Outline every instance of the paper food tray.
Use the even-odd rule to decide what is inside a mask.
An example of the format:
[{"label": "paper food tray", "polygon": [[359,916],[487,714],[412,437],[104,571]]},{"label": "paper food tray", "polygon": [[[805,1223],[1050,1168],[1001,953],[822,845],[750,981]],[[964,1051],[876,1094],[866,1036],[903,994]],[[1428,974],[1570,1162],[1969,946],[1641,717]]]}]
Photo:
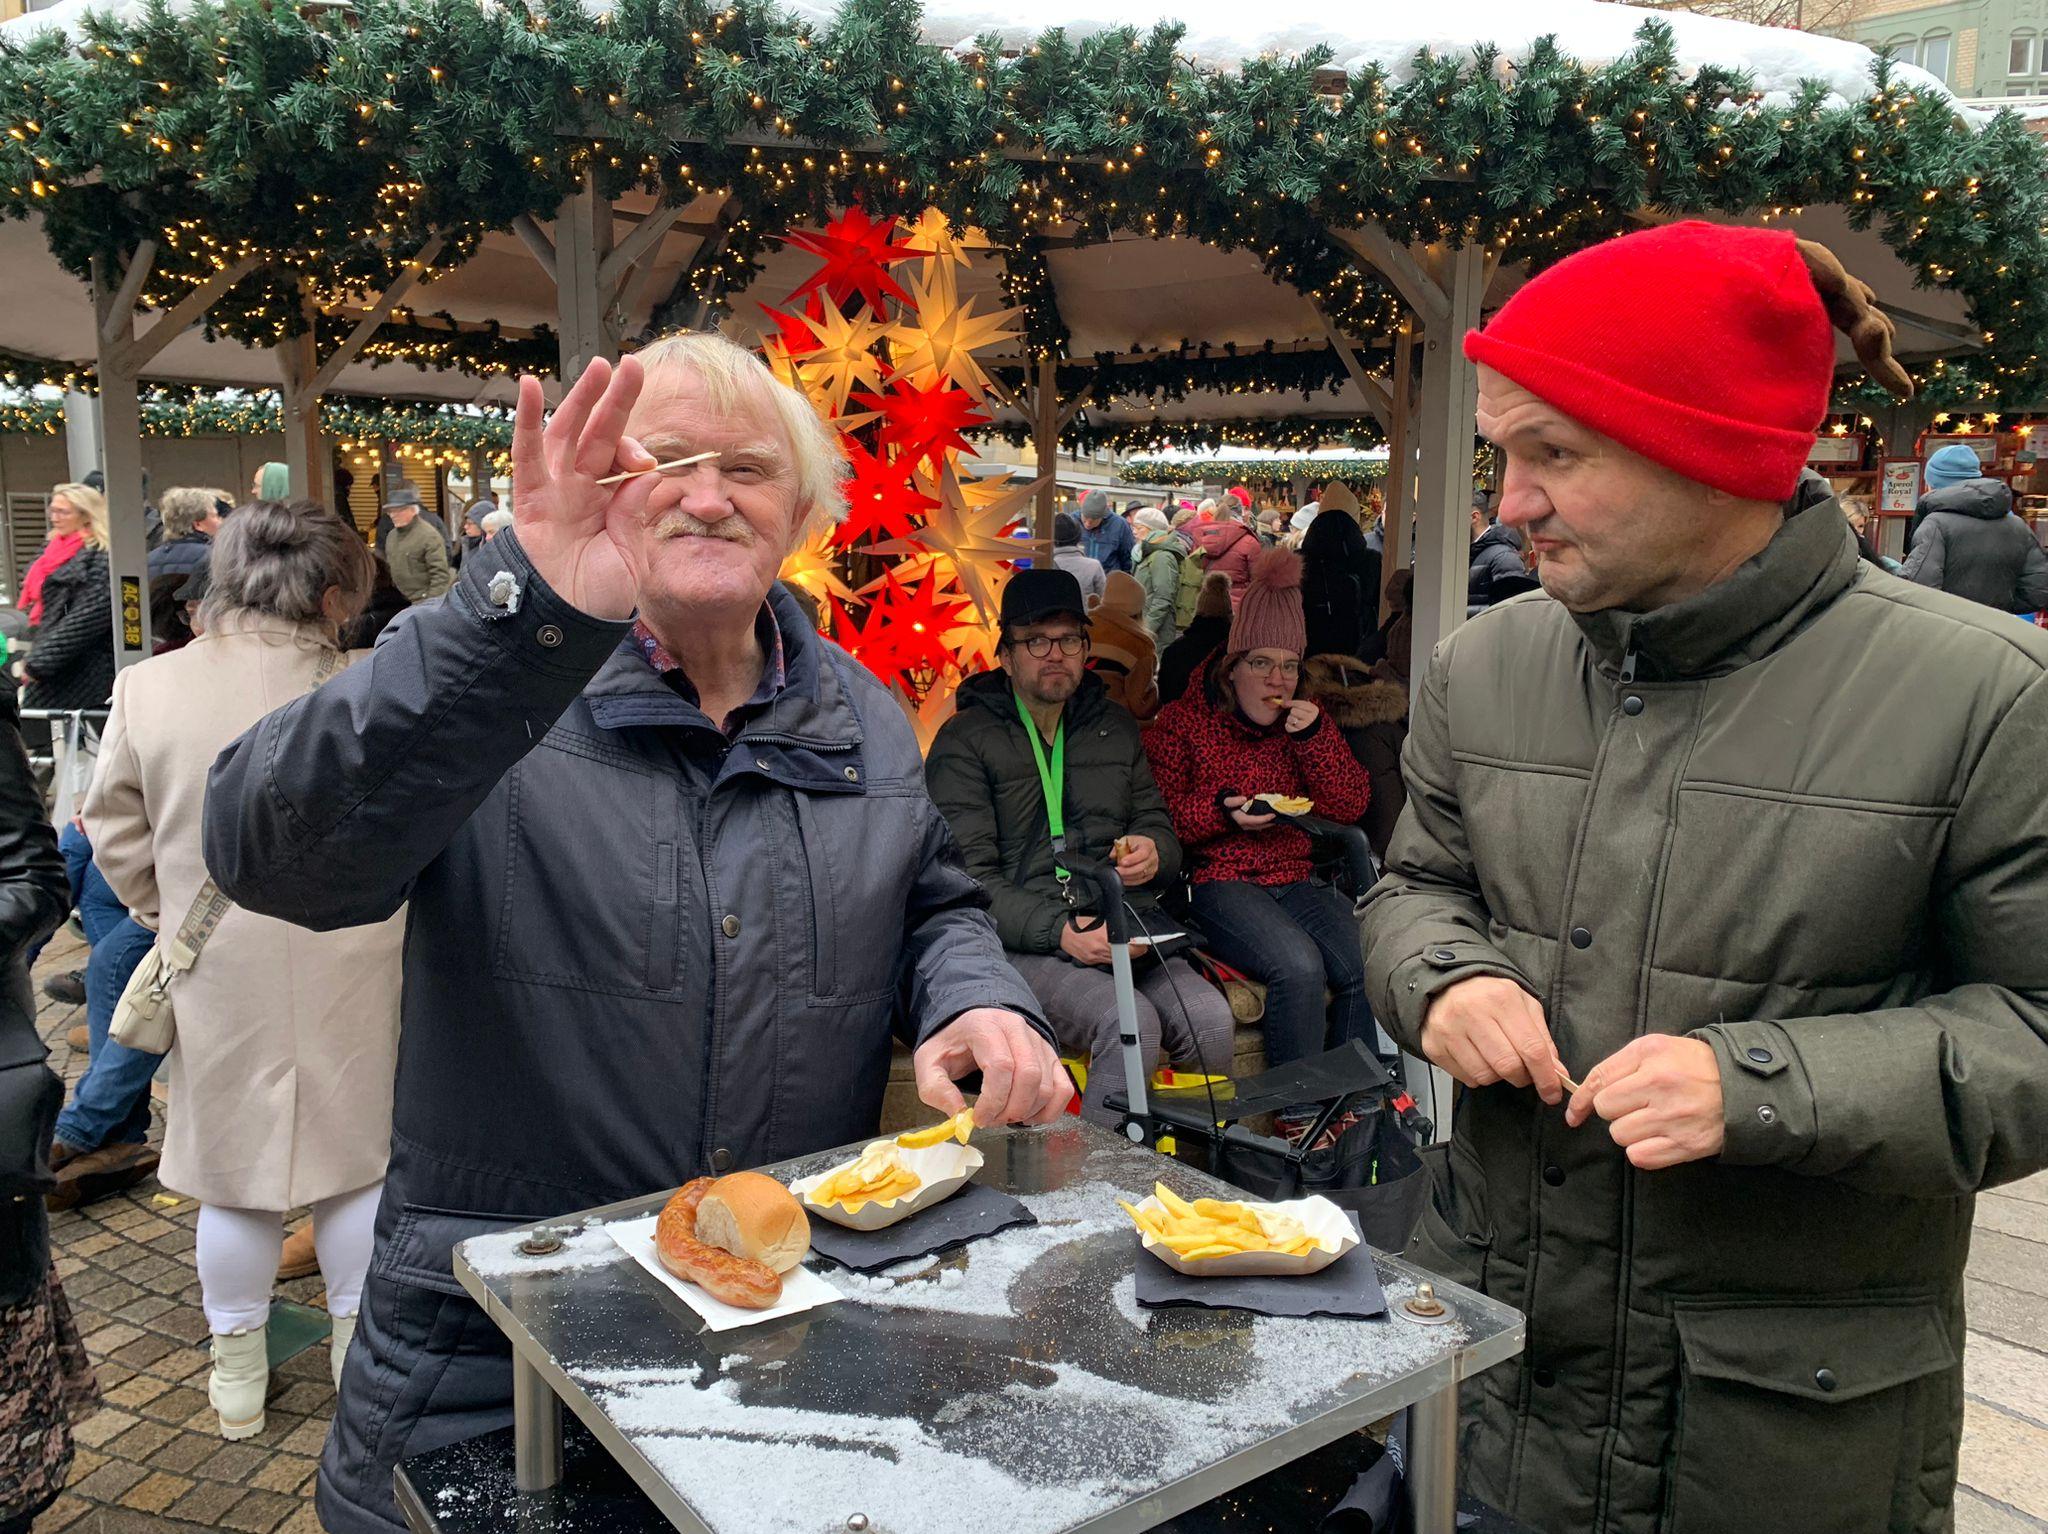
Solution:
[{"label": "paper food tray", "polygon": [[985,1162],[982,1153],[973,1147],[949,1141],[929,1148],[899,1150],[904,1165],[920,1177],[919,1186],[911,1192],[889,1201],[868,1201],[853,1213],[837,1202],[813,1202],[810,1192],[854,1159],[826,1171],[796,1181],[790,1185],[808,1213],[845,1227],[861,1230],[877,1230],[890,1226],[944,1200],[964,1186]]},{"label": "paper food tray", "polygon": [[822,1278],[800,1265],[782,1275],[782,1297],[775,1306],[760,1311],[731,1306],[714,1298],[699,1287],[670,1273],[661,1263],[654,1244],[658,1214],[632,1221],[607,1224],[603,1228],[630,1257],[698,1314],[712,1331],[725,1331],[801,1312],[840,1299],[840,1293]]},{"label": "paper food tray", "polygon": [[[1280,1252],[1249,1252],[1190,1261],[1142,1232],[1137,1232],[1146,1251],[1176,1272],[1192,1277],[1296,1276],[1317,1273],[1359,1244],[1359,1237],[1345,1213],[1328,1198],[1314,1196],[1282,1203],[1242,1201],[1248,1208],[1265,1213],[1285,1213],[1297,1218],[1317,1244],[1310,1252],[1296,1256]],[[1156,1195],[1149,1195],[1136,1207],[1145,1212],[1164,1215],[1167,1211]]]}]

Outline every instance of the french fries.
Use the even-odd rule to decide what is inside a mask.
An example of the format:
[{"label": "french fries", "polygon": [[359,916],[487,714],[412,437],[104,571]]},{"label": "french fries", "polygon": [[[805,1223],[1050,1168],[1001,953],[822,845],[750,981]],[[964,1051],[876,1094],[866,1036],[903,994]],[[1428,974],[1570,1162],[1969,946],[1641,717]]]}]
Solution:
[{"label": "french fries", "polygon": [[870,1202],[888,1202],[914,1191],[922,1182],[917,1174],[904,1165],[897,1144],[878,1140],[868,1145],[856,1160],[837,1170],[809,1190],[807,1197],[816,1204],[841,1204],[850,1213],[856,1212]]},{"label": "french fries", "polygon": [[1294,815],[1305,815],[1313,809],[1313,801],[1305,797],[1274,794],[1264,794],[1256,797],[1273,811],[1283,814]]},{"label": "french fries", "polygon": [[1249,1252],[1278,1252],[1297,1257],[1319,1248],[1297,1218],[1286,1214],[1257,1210],[1245,1204],[1200,1198],[1190,1203],[1159,1182],[1153,1192],[1162,1209],[1157,1212],[1125,1202],[1121,1203],[1142,1235],[1191,1262]]},{"label": "french fries", "polygon": [[962,1144],[967,1144],[974,1126],[973,1110],[971,1107],[936,1125],[898,1135],[894,1144],[905,1149],[921,1149],[934,1147],[949,1139],[955,1139]]}]

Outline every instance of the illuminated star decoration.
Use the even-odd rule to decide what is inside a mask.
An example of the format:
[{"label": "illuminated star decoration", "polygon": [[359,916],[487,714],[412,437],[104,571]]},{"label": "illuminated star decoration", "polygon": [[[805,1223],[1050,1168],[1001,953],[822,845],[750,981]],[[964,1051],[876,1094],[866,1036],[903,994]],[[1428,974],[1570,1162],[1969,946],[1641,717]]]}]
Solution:
[{"label": "illuminated star decoration", "polygon": [[823,610],[828,601],[853,602],[856,595],[841,575],[835,543],[838,527],[827,524],[807,538],[787,556],[779,572],[779,579],[808,591]]},{"label": "illuminated star decoration", "polygon": [[1021,316],[1021,310],[1011,309],[985,315],[974,314],[974,298],[958,299],[929,281],[915,284],[911,302],[916,316],[914,323],[900,323],[888,332],[898,377],[915,383],[948,382],[979,400],[986,396],[989,379],[974,354],[975,350],[1019,339],[1011,324]]},{"label": "illuminated star decoration", "polygon": [[934,501],[921,526],[908,536],[873,544],[865,551],[879,557],[894,556],[903,562],[896,567],[905,579],[914,579],[942,561],[987,624],[995,621],[1001,591],[1020,548],[1006,534],[1023,520],[1043,481],[1013,484],[1005,477],[984,480],[962,476],[949,461],[935,481],[924,475],[917,476],[917,487]]},{"label": "illuminated star decoration", "polygon": [[824,265],[793,292],[792,301],[821,290],[839,305],[846,306],[857,294],[877,316],[885,312],[886,299],[907,300],[907,295],[889,273],[889,267],[921,256],[914,246],[894,241],[897,224],[893,217],[876,221],[856,204],[818,232],[800,231],[787,235],[787,243],[821,257]]},{"label": "illuminated star decoration", "polygon": [[936,264],[970,266],[969,251],[994,249],[992,243],[984,231],[977,227],[969,225],[956,232],[944,213],[936,207],[927,207],[917,220],[906,228],[906,242],[911,248],[930,259]]},{"label": "illuminated star decoration", "polygon": [[914,464],[923,461],[939,463],[947,452],[974,453],[962,433],[988,424],[988,417],[977,413],[973,396],[941,380],[926,388],[911,380],[898,381],[886,395],[856,394],[853,398],[877,411],[882,418],[878,434],[881,444],[899,448],[904,459]]},{"label": "illuminated star decoration", "polygon": [[957,668],[951,640],[969,606],[963,599],[942,600],[936,581],[929,578],[911,587],[898,580],[892,572],[885,572],[880,586],[868,602],[864,621],[856,622],[843,605],[835,604],[835,637],[847,651],[880,676],[890,677],[899,673],[925,671],[939,674]]},{"label": "illuminated star decoration", "polygon": [[851,472],[844,484],[849,514],[836,530],[834,542],[843,549],[861,538],[903,538],[913,534],[919,517],[938,503],[912,486],[908,463],[877,455],[850,437],[843,440]]},{"label": "illuminated star decoration", "polygon": [[921,754],[928,754],[938,731],[956,710],[957,692],[935,686],[927,689],[921,701],[900,679],[889,682],[888,688],[903,709],[916,734]]},{"label": "illuminated star decoration", "polygon": [[803,322],[813,334],[812,348],[796,357],[796,366],[809,394],[834,417],[844,413],[848,398],[855,387],[864,384],[876,389],[882,386],[882,365],[873,348],[892,331],[890,326],[862,312],[849,319],[836,305],[826,304],[820,317],[803,316]]}]

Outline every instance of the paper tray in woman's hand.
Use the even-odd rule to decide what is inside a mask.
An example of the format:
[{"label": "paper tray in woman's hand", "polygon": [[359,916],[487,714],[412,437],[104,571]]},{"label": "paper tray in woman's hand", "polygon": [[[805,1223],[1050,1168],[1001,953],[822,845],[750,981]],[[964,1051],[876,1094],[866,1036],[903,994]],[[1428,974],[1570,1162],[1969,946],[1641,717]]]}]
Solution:
[{"label": "paper tray in woman's hand", "polygon": [[963,1187],[984,1164],[983,1154],[972,1146],[949,1142],[921,1149],[900,1149],[901,1163],[921,1179],[913,1191],[887,1201],[870,1200],[850,1213],[842,1203],[813,1201],[810,1192],[847,1164],[794,1181],[790,1187],[808,1211],[838,1225],[859,1230],[877,1230],[890,1226],[946,1199]]},{"label": "paper tray in woman's hand", "polygon": [[[1139,1233],[1144,1250],[1173,1270],[1191,1277],[1299,1276],[1320,1272],[1360,1243],[1358,1233],[1343,1211],[1329,1199],[1319,1196],[1279,1203],[1243,1201],[1245,1207],[1260,1213],[1283,1213],[1295,1217],[1315,1244],[1309,1252],[1297,1255],[1277,1251],[1247,1252],[1190,1261],[1148,1234]],[[1165,1216],[1169,1213],[1156,1195],[1148,1195],[1136,1208],[1148,1214]]]}]

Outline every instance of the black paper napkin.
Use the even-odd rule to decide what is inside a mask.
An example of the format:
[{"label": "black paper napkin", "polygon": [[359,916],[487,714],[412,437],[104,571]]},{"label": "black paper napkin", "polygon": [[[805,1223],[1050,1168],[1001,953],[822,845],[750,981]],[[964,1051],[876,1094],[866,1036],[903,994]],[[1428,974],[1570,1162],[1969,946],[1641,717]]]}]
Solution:
[{"label": "black paper napkin", "polygon": [[1158,1309],[1179,1306],[1241,1309],[1272,1317],[1301,1318],[1317,1316],[1367,1319],[1385,1314],[1388,1308],[1370,1248],[1362,1242],[1317,1274],[1243,1277],[1190,1277],[1179,1273],[1144,1250],[1141,1238],[1137,1239],[1136,1299],[1141,1306]]},{"label": "black paper napkin", "polygon": [[1037,1224],[1036,1218],[1022,1202],[998,1189],[971,1182],[954,1195],[895,1224],[870,1232],[836,1225],[811,1211],[811,1249],[857,1272],[872,1273],[902,1261],[946,1251],[1014,1226]]}]

